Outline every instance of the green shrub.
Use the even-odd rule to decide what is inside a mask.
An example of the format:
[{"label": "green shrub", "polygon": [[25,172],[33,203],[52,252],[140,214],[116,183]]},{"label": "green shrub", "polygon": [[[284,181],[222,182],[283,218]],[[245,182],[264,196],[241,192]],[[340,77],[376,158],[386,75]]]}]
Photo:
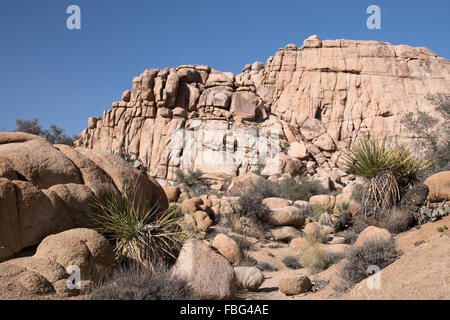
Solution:
[{"label": "green shrub", "polygon": [[142,269],[138,272],[134,271],[123,272],[115,275],[108,283],[93,290],[89,296],[89,300],[192,300],[196,299],[194,294],[186,282],[172,275],[167,271],[162,271],[152,272],[148,270]]},{"label": "green shrub", "polygon": [[297,256],[285,256],[282,260],[283,264],[289,268],[294,269],[298,269],[302,268],[302,266],[299,261],[299,257]]},{"label": "green shrub", "polygon": [[347,263],[342,267],[341,275],[344,280],[354,284],[358,283],[370,276],[367,272],[369,266],[376,266],[382,269],[392,263],[398,256],[398,254],[394,240],[388,241],[377,241],[365,243],[364,245],[356,247],[350,250],[347,256]]},{"label": "green shrub", "polygon": [[136,200],[136,194],[129,196],[124,192],[118,193],[111,191],[102,198],[98,198],[94,206],[94,211],[93,218],[95,229],[109,239],[115,242],[115,246],[116,260],[119,265],[134,264],[141,264],[147,267],[152,268],[157,265],[164,264],[172,264],[176,259],[176,255],[183,243],[189,236],[182,229],[179,224],[180,220],[179,211],[172,207],[162,212],[155,207],[145,208]]},{"label": "green shrub", "polygon": [[380,215],[384,209],[388,209],[398,203],[409,185],[413,182],[417,180],[419,174],[428,168],[430,164],[430,160],[423,160],[416,157],[405,147],[390,148],[383,141],[382,143],[373,138],[363,139],[357,144],[353,145],[349,152],[344,155],[344,160],[348,173],[357,175],[366,179],[363,189],[362,203],[364,214],[368,217],[373,217],[380,220]]}]

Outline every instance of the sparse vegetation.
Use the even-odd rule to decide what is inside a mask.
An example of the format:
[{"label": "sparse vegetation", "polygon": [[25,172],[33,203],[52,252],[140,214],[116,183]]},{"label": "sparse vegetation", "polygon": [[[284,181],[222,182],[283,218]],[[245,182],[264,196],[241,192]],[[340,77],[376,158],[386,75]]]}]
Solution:
[{"label": "sparse vegetation", "polygon": [[352,147],[349,152],[344,155],[344,159],[348,173],[357,175],[367,179],[363,187],[362,200],[363,212],[368,217],[372,217],[378,220],[382,217],[385,209],[389,209],[399,202],[407,187],[417,180],[420,173],[427,169],[430,164],[430,160],[423,160],[415,156],[405,147],[390,148],[384,142],[380,142],[372,137],[368,139],[363,139],[357,144]]},{"label": "sparse vegetation", "polygon": [[175,173],[176,177],[176,182],[189,192],[188,193],[193,197],[197,197],[201,195],[211,193],[210,185],[207,180],[202,178],[203,174],[200,170],[193,170],[189,169],[186,173],[179,169],[177,169]]},{"label": "sparse vegetation", "polygon": [[380,241],[368,242],[361,246],[355,247],[351,249],[347,256],[347,262],[343,267],[341,273],[342,278],[352,284],[355,284],[360,282],[369,276],[368,271],[369,266],[376,266],[381,269],[382,269],[391,264],[398,256],[398,252],[394,240],[389,241]]},{"label": "sparse vegetation", "polygon": [[328,258],[326,254],[317,242],[309,242],[302,251],[302,255],[300,259],[300,264],[307,268],[308,268],[314,272],[319,272],[324,270],[328,268],[329,264]]},{"label": "sparse vegetation", "polygon": [[280,191],[278,196],[282,198],[288,199],[294,201],[301,200],[308,201],[310,197],[320,194],[328,194],[329,192],[321,185],[319,181],[311,179],[305,176],[298,178],[298,182],[295,178],[286,179],[281,182],[279,187]]},{"label": "sparse vegetation", "polygon": [[99,198],[95,204],[93,217],[95,229],[111,240],[115,242],[115,246],[116,260],[119,265],[130,265],[137,264],[153,269],[157,266],[162,265],[169,265],[176,260],[176,255],[183,243],[189,236],[179,225],[180,218],[179,213],[173,206],[161,213],[156,207],[144,208],[136,199],[136,191],[130,196],[124,192],[118,193],[111,191],[101,199]]},{"label": "sparse vegetation", "polygon": [[334,211],[334,207],[330,204],[318,203],[318,204],[311,205],[313,209],[319,216],[318,222],[322,224],[322,225],[326,225],[330,226],[333,224],[331,219],[331,215]]},{"label": "sparse vegetation", "polygon": [[258,262],[257,266],[256,266],[259,270],[264,271],[268,271],[272,272],[277,271],[279,270],[274,266],[266,262]]},{"label": "sparse vegetation", "polygon": [[192,300],[196,299],[194,294],[186,282],[174,276],[169,271],[156,271],[154,272],[144,269],[138,271],[140,272],[132,271],[122,272],[115,275],[108,283],[93,290],[89,297],[90,300]]},{"label": "sparse vegetation", "polygon": [[444,226],[437,227],[437,231],[441,233],[449,229],[448,228],[445,224]]},{"label": "sparse vegetation", "polygon": [[429,169],[428,175],[440,171],[450,170],[450,95],[439,93],[440,94],[428,95],[427,98],[436,108],[435,108],[440,114],[443,121],[442,126],[435,126],[439,121],[438,119],[431,116],[427,112],[419,111],[415,116],[412,112],[408,113],[402,118],[401,123],[412,133],[421,139],[415,143],[417,150],[422,150],[425,154],[430,155],[433,160],[432,166]]},{"label": "sparse vegetation", "polygon": [[395,234],[406,231],[413,227],[415,224],[415,219],[414,215],[410,212],[401,209],[396,207],[394,207],[389,210],[385,212],[385,216],[378,222],[378,226],[386,229],[390,232]]},{"label": "sparse vegetation", "polygon": [[294,269],[298,269],[302,268],[302,266],[299,261],[299,257],[297,256],[285,256],[282,260],[283,264],[289,268]]},{"label": "sparse vegetation", "polygon": [[353,220],[352,225],[351,227],[344,231],[343,235],[345,239],[345,243],[348,244],[353,244],[355,243],[358,236],[362,231],[370,225],[370,223],[364,218],[360,216]]},{"label": "sparse vegetation", "polygon": [[39,119],[36,118],[32,120],[27,120],[17,119],[16,121],[17,131],[22,132],[28,133],[40,136],[46,138],[50,143],[55,144],[65,144],[70,146],[74,146],[74,140],[78,137],[75,135],[71,137],[64,134],[64,129],[60,128],[53,124],[51,125],[49,130],[42,128],[39,123]]}]

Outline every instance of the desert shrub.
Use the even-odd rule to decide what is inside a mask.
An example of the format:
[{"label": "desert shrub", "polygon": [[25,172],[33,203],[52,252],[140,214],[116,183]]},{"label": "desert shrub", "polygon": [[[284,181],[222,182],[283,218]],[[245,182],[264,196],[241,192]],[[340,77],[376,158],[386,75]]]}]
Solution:
[{"label": "desert shrub", "polygon": [[350,207],[350,201],[346,200],[343,200],[335,205],[335,209],[334,210],[338,213],[342,213],[348,211]]},{"label": "desert shrub", "polygon": [[245,253],[239,262],[236,266],[247,267],[257,266],[257,260],[256,260],[250,256],[246,254]]},{"label": "desert shrub", "polygon": [[342,278],[346,281],[355,284],[360,282],[369,276],[368,269],[371,266],[376,266],[381,269],[382,269],[389,265],[397,258],[398,254],[394,240],[387,241],[376,241],[365,243],[364,245],[356,247],[350,250],[347,256],[347,261],[343,267],[341,273]]},{"label": "desert shrub", "polygon": [[352,190],[351,199],[357,202],[358,203],[362,203],[363,198],[364,186],[364,185],[359,183],[354,185]]},{"label": "desert shrub", "polygon": [[366,228],[371,224],[368,220],[361,216],[354,218],[352,224],[353,225],[346,230],[345,230],[343,235],[345,239],[345,243],[348,244],[354,244],[356,241],[359,234]]},{"label": "desert shrub", "polygon": [[262,200],[269,197],[277,196],[278,193],[273,184],[268,181],[265,183],[258,184],[252,186],[248,192],[240,195],[237,205],[234,211],[241,217],[245,217],[251,220],[253,224],[261,226],[265,230],[269,228],[268,222],[270,210],[265,204],[263,204]]},{"label": "desert shrub", "polygon": [[330,192],[322,186],[319,181],[304,176],[299,178],[299,183],[293,178],[283,180],[280,184],[280,190],[279,197],[287,199],[294,201],[301,200],[308,201],[312,196],[322,194],[327,194]]},{"label": "desert shrub", "polygon": [[252,243],[245,238],[246,237],[232,236],[232,240],[233,238],[241,250],[250,250],[252,247]]},{"label": "desert shrub", "polygon": [[194,197],[197,197],[201,195],[211,193],[210,185],[207,180],[202,178],[203,174],[201,170],[194,170],[190,169],[184,172],[178,168],[175,173],[176,177],[176,182],[189,192],[189,194]]},{"label": "desert shrub", "polygon": [[192,300],[196,299],[194,294],[186,282],[174,276],[169,271],[157,271],[153,272],[149,270],[141,269],[139,272],[131,271],[116,273],[114,277],[107,283],[94,289],[89,296],[89,300]]},{"label": "desert shrub", "polygon": [[157,265],[173,263],[176,259],[176,255],[184,242],[189,236],[180,226],[180,216],[179,211],[173,206],[162,212],[155,207],[145,208],[136,200],[136,191],[131,196],[124,192],[119,193],[111,191],[102,198],[98,198],[94,206],[93,221],[96,230],[115,243],[116,260],[119,265],[136,264],[143,265],[152,269]]},{"label": "desert shrub", "polygon": [[278,271],[278,269],[274,266],[266,262],[258,262],[257,266],[256,266],[259,270],[264,271],[269,271],[273,272],[274,271]]},{"label": "desert shrub", "polygon": [[343,230],[351,223],[352,219],[352,213],[349,211],[345,211],[341,213],[340,213],[335,221],[334,220],[333,227],[335,232],[338,232]]},{"label": "desert shrub", "polygon": [[415,156],[409,151],[407,147],[401,146],[394,148],[388,147],[384,142],[380,142],[373,138],[363,139],[357,144],[353,145],[349,152],[344,154],[344,160],[348,173],[357,175],[363,177],[366,181],[363,186],[362,199],[363,211],[366,216],[380,219],[380,213],[398,203],[409,185],[418,179],[418,175],[431,165],[429,160],[423,160]]},{"label": "desert shrub", "polygon": [[39,120],[36,118],[32,120],[25,120],[17,119],[16,121],[17,131],[22,132],[28,133],[40,136],[46,138],[50,143],[55,144],[65,144],[70,146],[74,146],[74,141],[77,137],[76,135],[69,137],[64,133],[64,129],[60,128],[55,125],[51,125],[49,130],[42,128],[39,124]]},{"label": "desert shrub", "polygon": [[414,215],[411,212],[395,207],[385,212],[383,217],[377,225],[382,228],[386,229],[390,232],[395,234],[406,231],[412,228],[416,223]]},{"label": "desert shrub", "polygon": [[332,226],[331,214],[334,212],[334,207],[329,204],[320,203],[312,205],[313,212],[314,211],[319,215],[318,222],[324,225]]},{"label": "desert shrub", "polygon": [[302,254],[300,260],[300,264],[305,267],[315,272],[319,272],[325,270],[330,264],[330,262],[327,255],[317,242],[310,238],[306,240],[308,240],[302,249]]},{"label": "desert shrub", "polygon": [[253,237],[259,239],[263,239],[265,236],[265,228],[258,222],[250,219],[244,216],[240,216],[237,214],[232,214],[227,221],[227,225],[232,231],[242,235],[245,237],[248,236]]},{"label": "desert shrub", "polygon": [[302,268],[302,266],[299,261],[299,257],[297,256],[286,256],[282,259],[282,263],[289,268],[294,269],[298,269]]},{"label": "desert shrub", "polygon": [[441,126],[436,126],[438,119],[431,116],[427,112],[419,111],[415,116],[412,112],[405,114],[401,121],[408,131],[416,135],[420,140],[415,142],[415,146],[417,150],[421,150],[425,154],[429,155],[434,161],[427,172],[427,176],[439,171],[450,170],[450,94],[437,93],[439,94],[429,95],[426,98],[435,106],[435,110],[439,112],[443,121]]}]

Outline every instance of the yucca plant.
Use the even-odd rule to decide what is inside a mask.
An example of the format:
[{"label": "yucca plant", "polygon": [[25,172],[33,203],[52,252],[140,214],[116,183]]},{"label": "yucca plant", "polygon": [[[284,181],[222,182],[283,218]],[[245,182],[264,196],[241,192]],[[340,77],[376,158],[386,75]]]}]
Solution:
[{"label": "yucca plant", "polygon": [[312,205],[312,208],[319,216],[318,222],[322,224],[322,225],[326,225],[330,226],[333,224],[331,219],[331,215],[333,212],[333,206],[329,204],[319,203]]},{"label": "yucca plant", "polygon": [[163,265],[168,265],[172,263],[176,260],[176,253],[181,247],[183,243],[189,236],[180,226],[179,222],[181,218],[178,211],[172,207],[162,212],[155,206],[149,208],[145,208],[137,201],[135,191],[131,196],[124,192],[115,192],[111,191],[102,198],[98,198],[94,206],[93,214],[94,228],[110,240],[115,242],[116,264],[121,265],[127,264],[130,265],[137,264],[154,270],[154,268]]},{"label": "yucca plant", "polygon": [[419,174],[428,168],[431,164],[431,160],[424,160],[417,157],[412,154],[406,146],[400,146],[395,148],[389,147],[383,142],[380,142],[374,138],[364,138],[357,144],[352,147],[349,152],[343,154],[343,159],[348,173],[363,177],[366,181],[363,187],[362,202],[363,208],[365,215],[378,219],[382,217],[384,209],[390,208],[400,200],[408,185],[417,180]]}]

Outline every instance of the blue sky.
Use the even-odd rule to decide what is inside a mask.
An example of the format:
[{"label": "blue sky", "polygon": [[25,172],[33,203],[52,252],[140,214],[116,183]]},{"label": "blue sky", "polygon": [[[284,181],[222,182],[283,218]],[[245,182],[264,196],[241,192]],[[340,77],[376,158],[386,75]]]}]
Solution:
[{"label": "blue sky", "polygon": [[[131,87],[132,78],[148,68],[175,67],[182,64],[207,64],[218,70],[239,73],[244,65],[256,61],[263,61],[290,42],[299,45],[310,35],[317,34],[323,39],[337,39],[380,40],[393,43],[427,47],[440,56],[450,59],[450,0],[413,1],[399,0],[294,1],[214,0],[167,1],[121,0],[110,1],[102,0],[0,0],[0,36],[2,47],[0,54],[0,130],[15,130],[15,120],[39,118],[43,128],[53,124],[65,129],[68,134],[78,134],[86,127],[88,117],[101,115],[104,110],[111,108],[111,102],[120,100],[121,93]],[[66,7],[76,3],[81,9],[81,30],[67,30],[66,25]],[[370,30],[366,28],[367,8],[371,3],[381,7],[381,30]]]}]

